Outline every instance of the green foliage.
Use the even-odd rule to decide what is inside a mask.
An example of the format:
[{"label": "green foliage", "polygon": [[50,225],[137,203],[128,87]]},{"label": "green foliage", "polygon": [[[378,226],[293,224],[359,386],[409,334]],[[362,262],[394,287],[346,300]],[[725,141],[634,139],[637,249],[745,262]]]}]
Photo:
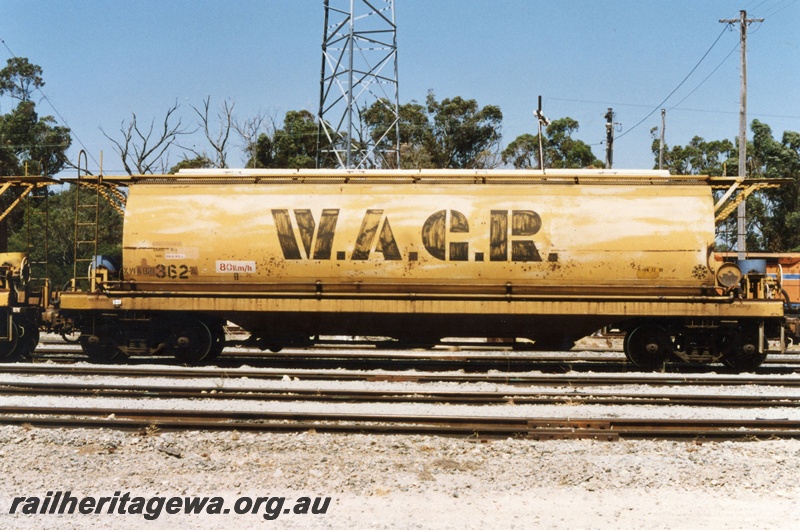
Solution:
[{"label": "green foliage", "polygon": [[[74,185],[57,192],[42,190],[37,195],[25,199],[25,203],[18,209],[22,222],[10,227],[9,240],[9,251],[29,252],[31,261],[34,265],[32,277],[43,277],[45,274],[43,262],[47,261],[47,274],[55,288],[62,288],[73,276],[74,250],[75,194]],[[100,203],[98,230],[98,254],[114,256],[119,262],[121,257],[122,216],[107,202],[101,198]],[[79,271],[78,275],[85,275],[86,271]],[[92,193],[87,188],[81,193]],[[48,193],[46,200],[42,194]]]},{"label": "green foliage", "polygon": [[316,164],[317,132],[318,127],[314,116],[307,110],[286,112],[283,129],[275,131],[272,143],[274,155],[274,162],[280,167],[299,169],[300,168],[314,168]]},{"label": "green foliage", "polygon": [[[664,168],[675,174],[698,174],[714,176],[729,175],[734,175],[738,173],[738,149],[730,140],[712,141],[706,141],[701,137],[695,135],[687,146],[674,146],[670,148],[665,145]],[[655,156],[657,168],[659,152],[659,142],[654,140],[651,148]]]},{"label": "green foliage", "polygon": [[553,121],[546,129],[546,133],[549,138],[549,148],[545,155],[546,161],[549,155],[551,167],[556,168],[570,168],[603,167],[602,162],[595,157],[590,146],[580,140],[573,139],[572,134],[578,131],[579,125],[577,121],[568,117]]},{"label": "green foliage", "polygon": [[754,247],[750,250],[779,251],[800,251],[800,132],[785,131],[780,141],[774,139],[770,127],[755,119],[750,126],[753,132],[753,149],[750,161],[753,176],[772,178],[787,178],[791,180],[777,189],[766,190],[755,198],[764,205],[756,208],[755,201],[748,201],[748,215],[755,225],[752,237]]},{"label": "green foliage", "polygon": [[[579,125],[577,121],[569,117],[565,117],[553,121],[547,126],[542,143],[545,164],[545,168],[556,168],[573,169],[593,167],[600,168],[604,165],[595,157],[589,145],[582,141],[573,138],[573,134],[578,131]],[[539,135],[532,135],[526,133],[518,137],[510,143],[502,153],[502,159],[505,164],[512,164],[516,169],[542,168],[539,158]]]},{"label": "green foliage", "polygon": [[482,169],[487,167],[487,161],[492,150],[498,148],[501,137],[502,112],[499,107],[491,105],[480,108],[474,99],[467,100],[457,97],[437,102],[433,92],[429,92],[426,101],[427,110],[431,132],[425,139],[435,167],[444,168],[467,168]]},{"label": "green foliage", "polygon": [[399,122],[397,130],[392,126],[395,119],[394,112],[388,100],[380,99],[367,108],[362,110],[360,114],[361,121],[374,143],[378,142],[384,134],[388,145],[396,145],[397,134],[399,129],[400,145],[421,144],[429,132],[428,123],[428,118],[425,107],[414,102],[399,106],[398,111]]},{"label": "green foliage", "polygon": [[257,138],[255,142],[248,147],[249,152],[252,153],[246,164],[247,168],[275,168],[273,144],[272,139],[268,134],[262,133]]},{"label": "green foliage", "polygon": [[21,58],[15,57],[7,60],[7,66],[0,71],[0,95],[8,94],[10,96],[23,102],[29,101],[31,94],[45,84],[42,77],[43,70],[37,65],[30,63],[27,58]]},{"label": "green foliage", "polygon": [[[800,251],[800,133],[789,131],[784,132],[781,141],[774,139],[771,128],[758,120],[754,120],[751,125],[753,140],[747,147],[748,156],[746,163],[749,177],[768,178],[786,178],[791,180],[779,188],[753,193],[747,200],[747,250],[751,252],[777,252]],[[674,174],[701,174],[715,176],[725,175],[738,176],[738,146],[729,140],[707,141],[700,137],[694,137],[687,146],[665,147],[665,168]],[[736,219],[731,216],[718,227],[719,250],[735,249]],[[658,141],[653,141],[652,148],[654,156],[658,161]]]},{"label": "green foliage", "polygon": [[360,115],[361,124],[366,134],[371,138],[372,144],[377,146],[376,151],[383,160],[386,166],[392,168],[396,165],[396,158],[390,155],[389,150],[398,144],[397,139],[399,133],[399,138],[401,167],[409,169],[434,167],[431,156],[425,145],[426,138],[431,135],[425,107],[415,102],[404,104],[398,108],[396,128],[394,110],[388,100],[380,99],[367,108],[361,110]]},{"label": "green foliage", "polygon": [[[274,131],[272,135],[263,133],[259,135],[253,144],[247,146],[245,151],[251,154],[245,167],[252,168],[291,168],[295,169],[316,167],[318,125],[314,115],[306,110],[287,112],[284,119],[283,128]],[[324,163],[322,167],[332,167],[329,161]],[[323,151],[327,146],[323,144]]]},{"label": "green foliage", "polygon": [[68,128],[55,125],[55,120],[49,116],[40,118],[36,112],[34,102],[23,101],[9,113],[0,116],[0,171],[4,175],[36,174],[53,175],[62,170],[67,164],[66,150],[71,144],[70,132]]},{"label": "green foliage", "polygon": [[511,164],[517,169],[539,168],[538,157],[539,150],[538,135],[534,135],[526,133],[515,138],[501,153],[503,163],[507,164]]},{"label": "green foliage", "polygon": [[[386,100],[380,100],[360,111],[360,138],[369,138],[373,143],[394,146],[399,132],[402,168],[484,168],[492,166],[501,136],[500,129],[502,114],[498,106],[479,107],[476,101],[457,97],[439,102],[431,91],[424,106],[414,102],[399,107],[399,126],[394,128],[394,113]],[[318,124],[314,115],[305,110],[286,112],[282,128],[271,134],[262,133],[244,149],[249,155],[246,168],[316,168]],[[336,159],[331,155],[332,145],[323,136],[321,147],[322,167],[336,167]],[[387,166],[391,168],[393,156],[384,156]]]},{"label": "green foliage", "polygon": [[[493,166],[501,137],[502,112],[499,107],[491,105],[480,107],[475,99],[464,99],[458,96],[437,101],[432,90],[427,96],[425,105],[412,102],[398,107],[402,167],[407,169],[422,168],[470,168],[481,169]],[[362,124],[375,143],[385,132],[390,146],[396,144],[397,132],[391,126],[394,116],[386,100],[379,100],[360,113]]]},{"label": "green foliage", "polygon": [[207,157],[203,155],[198,155],[191,159],[185,158],[177,164],[169,169],[169,173],[176,173],[182,169],[206,169],[215,167],[214,163]]},{"label": "green foliage", "polygon": [[0,116],[0,174],[5,175],[35,174],[54,175],[63,169],[67,164],[66,151],[71,143],[70,131],[67,127],[56,126],[53,116],[38,117],[35,104],[30,99],[32,92],[44,85],[41,68],[24,58],[12,58],[7,61],[7,66],[0,71],[0,96],[7,95],[20,102],[8,113]]},{"label": "green foliage", "polygon": [[[13,58],[8,60],[8,65],[0,71],[0,96],[9,96],[19,102],[9,113],[0,116],[0,175],[7,176],[26,175],[53,175],[61,171],[68,163],[66,152],[71,143],[70,129],[57,125],[52,116],[40,117],[36,111],[36,105],[30,98],[33,91],[44,85],[41,68],[28,62],[26,58]],[[6,250],[10,231],[19,231],[24,223],[21,211],[18,207],[0,225],[0,250]],[[17,191],[9,190],[0,200],[0,209],[5,210],[17,197]]]}]

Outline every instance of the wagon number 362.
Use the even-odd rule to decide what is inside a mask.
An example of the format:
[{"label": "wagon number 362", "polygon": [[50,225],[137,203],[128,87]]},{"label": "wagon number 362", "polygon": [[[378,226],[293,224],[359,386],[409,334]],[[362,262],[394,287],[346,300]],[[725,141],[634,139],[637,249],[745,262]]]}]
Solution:
[{"label": "wagon number 362", "polygon": [[167,277],[171,279],[189,279],[189,267],[186,265],[178,265],[172,264],[167,266],[162,264],[156,265],[156,277],[160,279]]}]

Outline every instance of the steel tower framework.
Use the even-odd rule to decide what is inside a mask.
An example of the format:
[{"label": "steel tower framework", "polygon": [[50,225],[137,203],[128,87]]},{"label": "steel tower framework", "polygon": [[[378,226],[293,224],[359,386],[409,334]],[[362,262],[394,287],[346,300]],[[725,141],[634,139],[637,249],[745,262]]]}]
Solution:
[{"label": "steel tower framework", "polygon": [[[333,153],[340,168],[400,168],[399,131],[399,96],[396,30],[394,0],[324,0],[325,16],[322,50],[317,167],[321,166],[321,156],[327,152]],[[369,130],[361,123],[360,114],[376,102],[383,107],[381,123],[375,130]]]}]

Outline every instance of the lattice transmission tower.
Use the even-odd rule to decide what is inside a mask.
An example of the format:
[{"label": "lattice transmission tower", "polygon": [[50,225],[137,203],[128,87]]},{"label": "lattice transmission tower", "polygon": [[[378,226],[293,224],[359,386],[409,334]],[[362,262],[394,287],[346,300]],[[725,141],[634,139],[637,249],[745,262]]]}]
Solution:
[{"label": "lattice transmission tower", "polygon": [[[322,49],[317,167],[321,166],[321,157],[333,153],[340,168],[400,168],[399,103],[396,26],[394,0],[324,0],[324,31]],[[373,110],[375,117],[368,127],[362,120],[363,111],[377,104]]]}]

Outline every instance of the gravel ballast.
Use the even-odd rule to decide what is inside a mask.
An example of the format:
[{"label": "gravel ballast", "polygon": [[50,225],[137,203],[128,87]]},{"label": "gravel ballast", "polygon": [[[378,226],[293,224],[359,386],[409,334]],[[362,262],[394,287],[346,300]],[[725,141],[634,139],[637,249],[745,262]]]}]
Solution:
[{"label": "gravel ballast", "polygon": [[[490,441],[416,436],[335,435],[306,432],[297,434],[177,432],[44,429],[0,426],[0,528],[237,528],[258,527],[297,528],[599,528],[795,528],[800,517],[800,493],[797,472],[800,461],[800,440],[781,440],[741,442],[630,441],[604,442],[585,440],[543,441],[512,439]],[[287,507],[301,497],[331,497],[326,514],[280,514],[275,520],[264,520],[263,510],[253,514],[161,514],[155,520],[145,520],[143,515],[108,513],[49,515],[8,514],[14,497],[44,497],[54,491],[70,491],[74,497],[123,495],[150,497],[221,496],[229,508],[242,496],[285,497]]]},{"label": "gravel ballast", "polygon": [[[713,528],[754,529],[797,528],[800,523],[800,439],[732,442],[671,441],[603,441],[581,440],[537,441],[522,439],[485,440],[420,436],[342,435],[311,432],[296,433],[121,431],[102,429],[53,429],[0,424],[0,529],[57,528],[403,528],[469,529],[488,528]],[[672,406],[534,405],[507,404],[480,406],[423,404],[327,403],[196,399],[147,401],[133,398],[18,396],[0,398],[0,406],[24,405],[231,410],[343,411],[547,417],[756,418],[800,419],[798,407],[724,408]],[[210,391],[243,387],[297,389],[312,387],[320,389],[465,390],[501,392],[536,391],[537,387],[478,382],[465,384],[400,382],[312,381],[291,378],[263,379],[236,377],[246,368],[227,370],[219,378],[201,379],[160,377],[131,379],[111,376],[33,376],[5,374],[6,384],[30,382],[75,382],[172,386],[205,385]],[[149,502],[179,498],[220,497],[229,513],[169,514],[163,505],[157,516],[104,510],[87,514],[24,514],[24,506],[68,492],[73,498],[141,498]],[[695,385],[672,390],[678,394],[799,395],[796,387],[756,385],[717,386]],[[658,385],[575,387],[576,393],[659,393],[666,390]],[[253,513],[235,514],[237,503],[260,497],[286,498],[279,511],[263,505]],[[294,514],[291,510],[302,497],[330,501],[324,513]]]}]

